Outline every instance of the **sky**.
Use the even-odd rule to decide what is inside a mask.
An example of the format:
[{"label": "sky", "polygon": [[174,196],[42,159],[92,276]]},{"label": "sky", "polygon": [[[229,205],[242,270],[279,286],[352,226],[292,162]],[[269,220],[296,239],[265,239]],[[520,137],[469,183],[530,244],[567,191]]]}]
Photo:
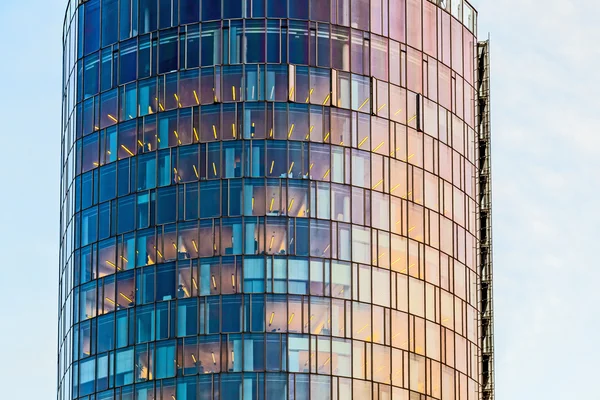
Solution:
[{"label": "sky", "polygon": [[[600,302],[600,270],[597,256],[600,221],[598,202],[600,174],[600,118],[596,93],[600,87],[600,45],[599,3],[589,0],[568,1],[562,0],[475,0],[471,3],[479,10],[479,38],[491,35],[492,67],[493,202],[496,383],[496,400],[566,399],[598,398],[596,383],[600,353],[598,306]],[[3,399],[56,399],[57,303],[59,224],[61,76],[61,34],[66,0],[4,0],[0,2],[0,194],[0,382]]]}]

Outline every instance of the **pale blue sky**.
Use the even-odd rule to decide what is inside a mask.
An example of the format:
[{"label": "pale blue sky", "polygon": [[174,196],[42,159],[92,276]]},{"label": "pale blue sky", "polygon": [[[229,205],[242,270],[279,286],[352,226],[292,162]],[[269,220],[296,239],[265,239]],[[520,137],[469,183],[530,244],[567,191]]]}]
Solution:
[{"label": "pale blue sky", "polygon": [[[600,213],[597,206],[600,161],[599,115],[594,92],[600,88],[599,60],[600,6],[595,1],[473,0],[480,13],[479,37],[492,33],[492,57],[496,350],[497,362],[496,383],[498,400],[567,399],[599,398],[595,384],[600,355],[598,314],[600,271],[597,260]],[[0,2],[0,136],[3,150],[0,157],[0,305],[0,385],[3,399],[56,399],[56,330],[57,308],[61,78],[61,33],[65,0],[5,0]]]}]

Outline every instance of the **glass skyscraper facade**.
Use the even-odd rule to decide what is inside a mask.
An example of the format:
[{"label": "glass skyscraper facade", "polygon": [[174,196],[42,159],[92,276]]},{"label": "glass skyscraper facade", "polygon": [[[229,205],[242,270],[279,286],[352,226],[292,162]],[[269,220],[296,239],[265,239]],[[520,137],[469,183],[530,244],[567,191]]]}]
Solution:
[{"label": "glass skyscraper facade", "polygon": [[67,6],[64,31],[58,399],[111,400],[475,400],[493,398],[493,363],[489,140],[489,55],[487,42],[476,43],[476,10],[460,0],[73,0]]}]

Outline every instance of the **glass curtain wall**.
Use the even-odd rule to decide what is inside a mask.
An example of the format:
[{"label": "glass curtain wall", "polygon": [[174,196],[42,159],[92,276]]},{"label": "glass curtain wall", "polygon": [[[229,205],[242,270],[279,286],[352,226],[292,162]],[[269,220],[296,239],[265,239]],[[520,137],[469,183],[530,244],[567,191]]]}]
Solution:
[{"label": "glass curtain wall", "polygon": [[107,400],[426,400],[477,400],[480,389],[478,298],[475,101],[476,11],[464,0],[71,0],[66,10],[64,38],[58,399]]}]

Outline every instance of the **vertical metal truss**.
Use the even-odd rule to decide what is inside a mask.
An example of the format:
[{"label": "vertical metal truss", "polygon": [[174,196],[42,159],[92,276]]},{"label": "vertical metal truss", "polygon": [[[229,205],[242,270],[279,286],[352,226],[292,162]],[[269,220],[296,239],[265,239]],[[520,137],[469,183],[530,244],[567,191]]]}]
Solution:
[{"label": "vertical metal truss", "polygon": [[479,316],[480,328],[481,361],[480,365],[481,371],[481,400],[494,400],[494,335],[493,312],[493,263],[492,240],[492,185],[491,162],[491,127],[490,92],[490,44],[488,40],[477,43],[477,99],[476,104],[477,110],[478,156],[478,165],[479,241],[478,256],[480,279],[480,312]]}]

